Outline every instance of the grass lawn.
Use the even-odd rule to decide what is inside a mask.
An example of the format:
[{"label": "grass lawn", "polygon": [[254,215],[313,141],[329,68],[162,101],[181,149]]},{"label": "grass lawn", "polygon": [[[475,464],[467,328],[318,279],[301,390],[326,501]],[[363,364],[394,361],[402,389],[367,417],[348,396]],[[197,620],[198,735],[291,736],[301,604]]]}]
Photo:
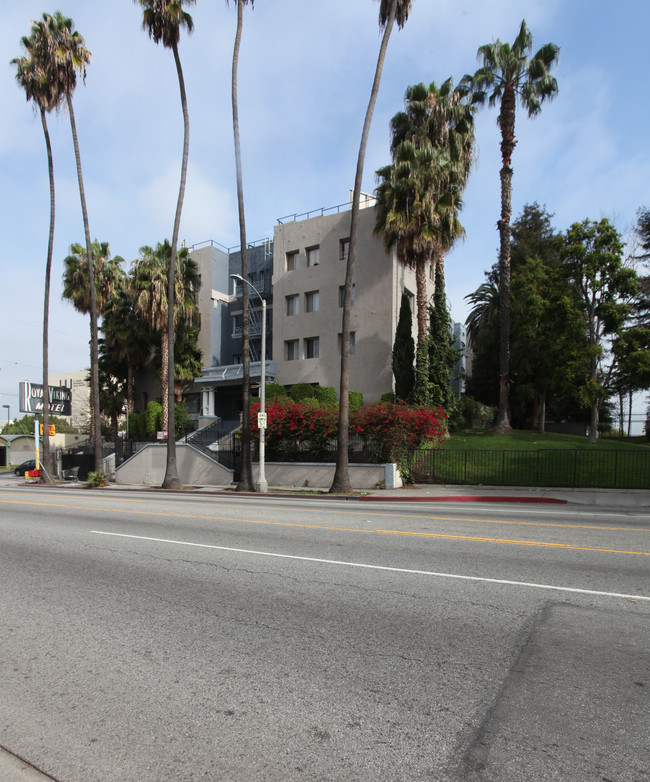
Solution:
[{"label": "grass lawn", "polygon": [[547,449],[632,450],[641,449],[650,450],[650,441],[644,436],[619,438],[599,437],[595,445],[589,444],[586,436],[549,433],[541,434],[537,432],[525,430],[515,430],[509,434],[498,434],[491,431],[478,429],[461,431],[453,433],[449,439],[444,442],[443,449],[450,450],[532,450]]},{"label": "grass lawn", "polygon": [[442,483],[531,486],[625,488],[650,488],[650,443],[645,437],[625,438],[599,438],[596,444],[590,445],[585,436],[568,435],[517,430],[509,434],[498,434],[483,430],[455,432],[443,445],[441,450],[418,451],[411,466],[414,481],[430,481]]}]

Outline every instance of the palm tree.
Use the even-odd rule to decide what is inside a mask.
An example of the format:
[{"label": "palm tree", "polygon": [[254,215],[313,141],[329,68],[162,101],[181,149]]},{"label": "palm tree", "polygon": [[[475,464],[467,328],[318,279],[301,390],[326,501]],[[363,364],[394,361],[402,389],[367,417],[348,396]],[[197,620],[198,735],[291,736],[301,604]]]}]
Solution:
[{"label": "palm tree", "polygon": [[351,212],[350,239],[346,269],[342,322],[341,359],[336,467],[330,493],[349,493],[351,489],[348,466],[349,424],[349,349],[352,294],[358,225],[358,219],[365,155],[372,117],[378,93],[388,42],[396,20],[400,30],[407,21],[413,0],[380,0],[379,25],[383,32],[369,103],[366,112],[359,148]]},{"label": "palm tree", "polygon": [[377,204],[375,234],[383,234],[386,249],[395,247],[398,261],[415,269],[418,334],[415,396],[420,403],[428,403],[428,351],[425,344],[429,334],[429,303],[427,295],[427,268],[444,284],[444,254],[464,232],[458,216],[462,203],[461,196],[467,182],[473,158],[474,139],[472,107],[467,102],[467,89],[461,86],[455,88],[449,79],[439,87],[434,82],[428,88],[421,83],[406,90],[406,109],[394,116],[391,122],[393,163],[378,170]]},{"label": "palm tree", "polygon": [[[175,269],[172,273],[173,297],[169,298],[169,260],[174,248],[166,239],[154,249],[148,246],[140,247],[141,259],[134,262],[133,283],[137,292],[137,308],[153,330],[160,334],[162,399],[162,429],[168,432],[168,442],[174,440],[173,417],[175,368],[172,364],[170,374],[169,357],[172,347],[169,337],[170,333],[174,335],[178,322],[198,323],[198,294],[200,286],[200,276],[196,262],[190,257],[186,248],[180,248],[176,254]],[[169,327],[170,320],[172,324],[171,331]]]},{"label": "palm tree", "polygon": [[[112,298],[115,290],[124,274],[122,267],[123,260],[120,256],[110,257],[110,248],[108,243],[95,240],[91,246],[91,264],[88,263],[88,251],[83,245],[76,243],[70,246],[70,255],[64,259],[63,290],[63,298],[70,300],[78,312],[90,315],[91,355],[93,338],[96,333],[98,319],[102,314],[107,304]],[[93,373],[91,365],[90,380],[91,420],[91,442],[101,442],[100,417],[92,414],[92,400],[99,395],[98,372]],[[92,287],[89,279],[89,267],[92,274]],[[93,322],[96,328],[93,332]]]},{"label": "palm tree", "polygon": [[[254,0],[237,0],[237,24],[232,63],[232,106],[237,188],[241,254],[241,275],[244,280],[248,280],[247,261],[247,251],[240,138],[239,128],[237,78],[240,45],[243,25],[243,7],[248,1],[253,8]],[[236,489],[240,491],[253,491],[251,452],[250,417],[250,352],[249,329],[249,294],[248,285],[242,284],[242,334],[243,386],[242,447],[242,459],[240,479]],[[266,357],[262,355],[261,360],[265,361]]]},{"label": "palm tree", "polygon": [[[179,192],[177,201],[168,267],[168,286],[167,297],[170,304],[168,308],[167,339],[168,348],[166,376],[174,376],[174,303],[176,258],[187,173],[187,168],[189,149],[189,118],[186,93],[182,68],[178,50],[181,27],[185,27],[190,34],[193,29],[193,20],[189,13],[183,10],[183,5],[193,4],[196,0],[136,0],[143,9],[143,27],[156,44],[162,41],[163,46],[172,50],[176,67],[179,84],[184,125],[184,139]],[[174,391],[172,382],[167,389],[168,396],[166,402],[169,418],[167,431],[171,433],[167,441],[167,461],[162,488],[181,488],[181,483],[178,474],[174,433],[175,429],[174,412]]]},{"label": "palm tree", "polygon": [[22,38],[21,43],[26,52],[24,56],[14,59],[10,62],[17,67],[16,78],[19,85],[24,89],[27,101],[31,101],[40,113],[47,154],[50,197],[50,218],[44,290],[43,333],[43,345],[42,349],[44,402],[43,407],[43,460],[45,480],[50,482],[53,471],[49,442],[49,407],[48,403],[49,367],[49,306],[51,273],[55,219],[55,188],[52,151],[46,115],[54,109],[59,107],[64,97],[64,93],[56,77],[49,69],[51,63],[48,54],[51,44],[49,40],[47,24],[45,20],[32,22],[31,34]]},{"label": "palm tree", "polygon": [[72,99],[79,74],[85,83],[86,68],[91,59],[91,54],[85,45],[84,38],[73,27],[73,20],[64,16],[58,11],[53,15],[43,14],[43,22],[47,32],[47,72],[59,87],[64,95],[70,119],[84,227],[90,296],[92,300],[90,310],[91,332],[90,359],[91,389],[91,432],[97,433],[93,440],[94,450],[95,470],[101,470],[102,460],[98,371],[98,349],[97,310],[94,300],[95,292],[92,248],[77,131]]},{"label": "palm tree", "polygon": [[484,103],[487,98],[490,106],[499,105],[498,123],[501,133],[502,168],[500,172],[501,188],[501,214],[498,226],[500,238],[499,265],[500,321],[499,406],[495,428],[501,431],[510,431],[509,408],[510,272],[510,257],[512,182],[511,158],[515,145],[515,116],[517,103],[527,110],[529,118],[538,115],[544,100],[553,98],[558,92],[557,80],[548,73],[557,62],[559,49],[555,44],[547,43],[532,58],[532,36],[524,19],[513,45],[499,41],[479,47],[478,58],[482,65],[472,77],[466,76],[463,81],[472,85],[475,103]]},{"label": "palm tree", "polygon": [[102,315],[102,328],[104,348],[123,369],[123,374],[126,385],[126,403],[129,414],[134,412],[134,381],[136,369],[144,365],[152,356],[153,335],[148,321],[142,318],[137,306],[138,293],[135,287],[133,275],[124,275],[119,280],[113,295],[104,308]]}]

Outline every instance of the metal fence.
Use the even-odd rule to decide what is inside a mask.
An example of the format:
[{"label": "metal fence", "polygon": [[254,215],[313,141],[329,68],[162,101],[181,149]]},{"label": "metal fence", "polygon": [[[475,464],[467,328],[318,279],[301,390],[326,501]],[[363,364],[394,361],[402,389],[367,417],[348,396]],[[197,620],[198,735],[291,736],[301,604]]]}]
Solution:
[{"label": "metal fence", "polygon": [[476,484],[514,486],[530,486],[592,488],[615,488],[650,489],[650,451],[634,450],[572,450],[542,449],[535,451],[513,450],[444,450],[418,450],[413,453],[410,468],[413,481],[421,483]]},{"label": "metal fence", "polygon": [[[336,462],[337,452],[337,440],[333,438],[317,442],[285,439],[274,439],[266,443],[266,457],[267,461],[290,462],[305,462],[328,463]],[[350,437],[348,451],[348,458],[350,463],[363,463],[368,464],[381,463],[387,459],[384,453],[385,447],[377,445],[371,441],[365,441],[359,438]],[[254,444],[256,456],[258,447],[257,440]]]}]

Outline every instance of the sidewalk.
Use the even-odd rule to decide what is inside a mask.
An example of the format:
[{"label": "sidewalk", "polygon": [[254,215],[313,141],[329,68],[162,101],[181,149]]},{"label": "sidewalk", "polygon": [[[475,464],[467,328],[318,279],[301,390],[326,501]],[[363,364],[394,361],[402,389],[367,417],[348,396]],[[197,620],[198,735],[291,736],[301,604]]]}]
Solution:
[{"label": "sidewalk", "polygon": [[28,782],[52,782],[52,778],[43,774],[30,765],[0,746],[0,779],[3,782],[17,781]]},{"label": "sidewalk", "polygon": [[[532,487],[446,485],[430,484],[413,484],[397,489],[381,489],[359,490],[350,495],[333,495],[328,493],[328,487],[312,487],[308,490],[296,487],[270,486],[266,496],[277,498],[307,498],[324,501],[334,499],[365,502],[407,502],[524,503],[558,505],[592,506],[625,510],[647,509],[650,514],[650,490]],[[257,493],[235,492],[234,487],[194,486],[178,491],[184,494],[228,494],[234,497],[261,496]],[[148,491],[169,493],[155,486],[111,484],[95,491],[137,492]],[[15,477],[13,481],[7,475],[7,483],[33,488],[45,487],[45,484],[27,483],[24,478]],[[56,486],[71,490],[90,490],[84,483],[68,482]]]}]

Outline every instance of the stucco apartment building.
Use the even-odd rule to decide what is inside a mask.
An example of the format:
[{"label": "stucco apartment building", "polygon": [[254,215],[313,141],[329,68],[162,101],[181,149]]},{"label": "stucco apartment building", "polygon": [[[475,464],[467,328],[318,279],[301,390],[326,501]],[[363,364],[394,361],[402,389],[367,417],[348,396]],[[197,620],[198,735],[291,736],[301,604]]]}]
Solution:
[{"label": "stucco apartment building", "polygon": [[[247,252],[249,280],[267,303],[266,382],[274,381],[289,388],[298,382],[339,387],[342,304],[351,217],[349,204],[279,219],[272,238],[249,244]],[[373,236],[375,210],[370,199],[360,213],[351,325],[350,388],[362,392],[365,402],[375,401],[393,388],[391,355],[403,289],[415,300],[415,272],[399,264],[393,252],[386,252],[381,238]],[[241,272],[241,252],[226,249],[211,241],[190,248],[202,274],[200,345],[205,366],[188,398],[190,409],[203,424],[216,416],[229,420],[237,417],[241,408],[242,361],[241,350],[242,285],[230,276]],[[257,393],[261,372],[261,301],[250,289],[251,382],[253,393]],[[434,284],[429,280],[430,295]],[[416,334],[415,315],[412,329]]]},{"label": "stucco apartment building", "polygon": [[[247,248],[248,278],[260,296],[249,289],[252,394],[258,394],[263,359],[267,382],[276,381],[289,389],[297,382],[339,388],[342,308],[351,215],[349,204],[278,219],[272,238],[250,243]],[[360,210],[351,317],[350,363],[350,388],[361,392],[365,403],[379,400],[382,393],[393,390],[392,351],[403,290],[412,300],[414,339],[416,335],[415,304],[415,271],[398,263],[394,251],[387,252],[381,238],[374,236],[375,212],[373,197],[366,197]],[[184,397],[191,417],[203,426],[218,417],[226,421],[238,421],[242,405],[242,284],[231,276],[241,273],[241,248],[227,248],[212,240],[188,248],[200,271],[202,282],[199,297],[201,324],[199,342],[204,370]],[[89,415],[87,372],[52,376],[49,383],[73,388],[73,419]],[[145,409],[147,402],[160,396],[160,384],[147,369],[136,378],[136,410]],[[266,355],[261,357],[261,296],[267,303]],[[427,281],[430,298],[434,290],[430,273]]]},{"label": "stucco apartment building", "polygon": [[[342,308],[347,256],[349,248],[350,210],[338,207],[331,211],[286,219],[274,228],[273,288],[276,313],[273,332],[273,351],[276,381],[288,386],[301,382],[339,387]],[[362,392],[365,403],[378,401],[382,393],[393,390],[391,355],[403,289],[415,299],[415,272],[398,263],[394,251],[386,252],[382,239],[374,236],[375,208],[370,206],[360,211],[355,267],[350,342],[350,388]],[[434,286],[429,279],[430,295]]]}]

